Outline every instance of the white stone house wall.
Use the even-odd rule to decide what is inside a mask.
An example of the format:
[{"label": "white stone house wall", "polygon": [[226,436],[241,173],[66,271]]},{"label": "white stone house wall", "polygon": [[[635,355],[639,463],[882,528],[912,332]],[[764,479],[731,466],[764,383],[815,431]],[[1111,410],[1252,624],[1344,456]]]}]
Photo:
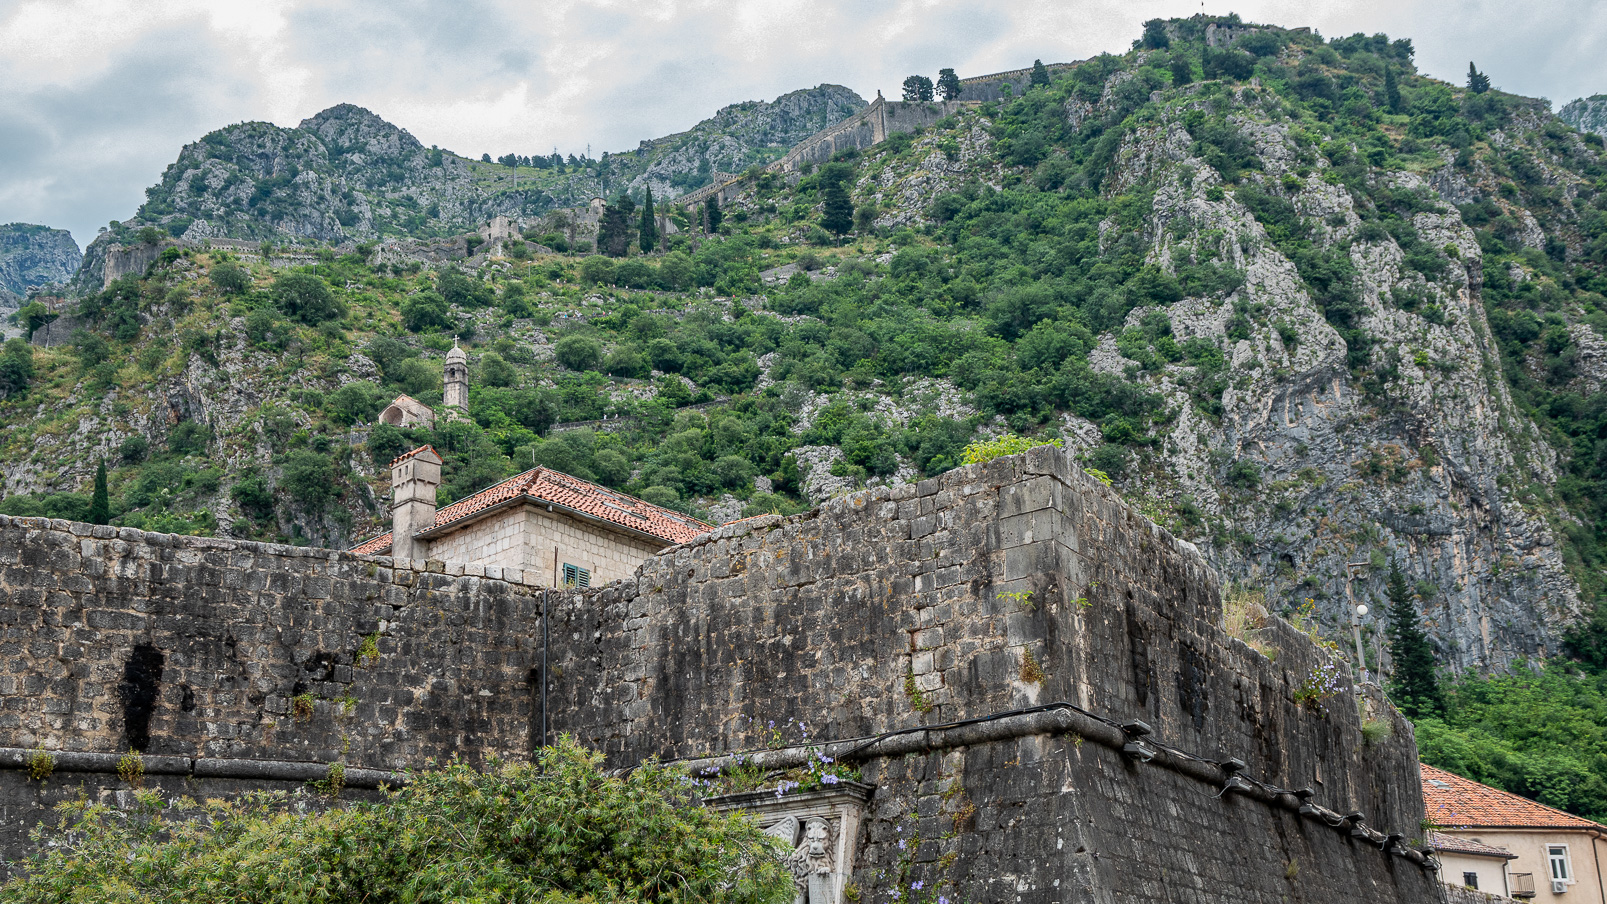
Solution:
[{"label": "white stone house wall", "polygon": [[430,541],[428,557],[442,561],[522,569],[539,575],[543,584],[555,586],[562,582],[562,567],[565,563],[589,570],[593,587],[632,576],[639,565],[663,546],[555,511],[550,513],[541,506],[528,504],[498,511]]}]

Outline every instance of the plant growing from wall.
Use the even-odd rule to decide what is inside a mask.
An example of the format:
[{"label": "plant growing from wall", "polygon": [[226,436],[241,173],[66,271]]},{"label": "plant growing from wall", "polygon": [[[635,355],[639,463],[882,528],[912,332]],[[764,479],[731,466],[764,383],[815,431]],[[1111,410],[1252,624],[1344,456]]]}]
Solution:
[{"label": "plant growing from wall", "polygon": [[907,669],[904,681],[904,691],[911,704],[912,708],[923,714],[931,712],[935,707],[926,698],[916,682],[916,678],[912,665]]},{"label": "plant growing from wall", "polygon": [[41,747],[30,752],[25,759],[24,763],[26,774],[30,780],[42,782],[49,778],[54,772],[56,764],[55,756]]},{"label": "plant growing from wall", "polygon": [[143,783],[145,772],[145,768],[141,754],[137,751],[131,749],[119,758],[117,765],[117,774],[120,780],[132,787],[140,787]]}]

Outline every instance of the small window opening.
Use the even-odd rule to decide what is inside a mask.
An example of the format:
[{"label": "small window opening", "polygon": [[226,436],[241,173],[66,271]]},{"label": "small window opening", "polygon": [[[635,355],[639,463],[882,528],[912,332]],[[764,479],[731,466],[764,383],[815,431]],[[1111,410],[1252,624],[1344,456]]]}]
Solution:
[{"label": "small window opening", "polygon": [[1477,872],[1467,871],[1463,873],[1464,885],[1471,889],[1479,889]]},{"label": "small window opening", "polygon": [[589,588],[591,576],[590,570],[566,563],[563,566],[563,586],[570,587]]},{"label": "small window opening", "polygon": [[1571,871],[1569,867],[1568,851],[1566,845],[1553,845],[1548,847],[1548,856],[1552,879],[1558,881],[1571,881]]}]

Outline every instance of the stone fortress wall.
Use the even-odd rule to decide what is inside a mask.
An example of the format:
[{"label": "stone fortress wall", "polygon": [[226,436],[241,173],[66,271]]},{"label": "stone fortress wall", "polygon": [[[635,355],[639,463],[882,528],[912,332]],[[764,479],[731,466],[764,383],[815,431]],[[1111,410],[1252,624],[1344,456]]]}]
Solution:
[{"label": "stone fortress wall", "polygon": [[[631,579],[585,592],[548,591],[526,572],[158,534],[33,519],[0,518],[0,859],[20,855],[26,829],[65,793],[119,799],[116,754],[142,748],[154,783],[190,794],[297,785],[342,760],[358,796],[394,771],[444,757],[523,757],[540,742],[543,703],[552,724],[625,766],[655,755],[719,769],[735,751],[764,747],[765,723],[806,722],[811,742],[863,769],[863,814],[837,800],[837,827],[852,826],[852,885],[880,902],[900,876],[966,901],[1441,901],[1445,892],[1400,841],[1416,839],[1423,813],[1412,730],[1383,701],[1342,688],[1317,709],[1294,701],[1325,659],[1310,641],[1280,622],[1263,633],[1278,652],[1272,661],[1222,632],[1219,586],[1198,552],[1141,518],[1059,451],[1046,448],[909,485],[839,498],[808,514],[739,521],[650,559]],[[57,750],[61,771],[42,782],[28,780],[19,766],[38,747]],[[1392,722],[1392,738],[1369,744],[1361,736],[1361,710]],[[1147,722],[1150,759],[1119,752],[1138,736],[1117,726]],[[786,746],[759,754],[772,766],[799,762],[809,751]],[[544,626],[550,667],[541,673]]]},{"label": "stone fortress wall", "polygon": [[[766,172],[795,173],[809,166],[823,164],[843,150],[864,150],[881,143],[891,134],[916,131],[979,103],[1004,99],[1008,84],[1013,95],[1019,95],[1030,79],[1032,68],[1020,69],[961,79],[961,94],[953,101],[914,102],[885,100],[880,94],[873,102],[846,119],[799,142],[782,157],[765,166]],[[746,183],[741,175],[716,179],[708,185],[674,198],[673,202],[688,209],[712,197],[723,205],[735,199]],[[1045,64],[1050,74],[1073,67],[1075,63]]]}]

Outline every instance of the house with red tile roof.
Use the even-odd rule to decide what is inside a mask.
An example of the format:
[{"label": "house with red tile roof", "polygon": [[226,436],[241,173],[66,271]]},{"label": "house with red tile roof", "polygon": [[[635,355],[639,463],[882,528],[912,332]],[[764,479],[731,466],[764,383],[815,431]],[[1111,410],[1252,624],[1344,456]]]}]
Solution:
[{"label": "house with red tile roof", "polygon": [[442,460],[432,447],[424,446],[400,456],[391,463],[393,499],[392,514],[393,530],[370,539],[351,549],[358,554],[443,561],[525,571],[525,580],[556,586],[589,586],[629,577],[641,562],[665,548],[694,539],[714,527],[693,517],[549,468],[537,467],[437,510],[435,504]]},{"label": "house with red tile roof", "polygon": [[1421,765],[1426,819],[1436,827],[1429,840],[1442,861],[1441,880],[1452,885],[1474,885],[1484,892],[1522,899],[1536,898],[1566,904],[1607,901],[1601,865],[1607,857],[1607,826],[1427,765]]}]

